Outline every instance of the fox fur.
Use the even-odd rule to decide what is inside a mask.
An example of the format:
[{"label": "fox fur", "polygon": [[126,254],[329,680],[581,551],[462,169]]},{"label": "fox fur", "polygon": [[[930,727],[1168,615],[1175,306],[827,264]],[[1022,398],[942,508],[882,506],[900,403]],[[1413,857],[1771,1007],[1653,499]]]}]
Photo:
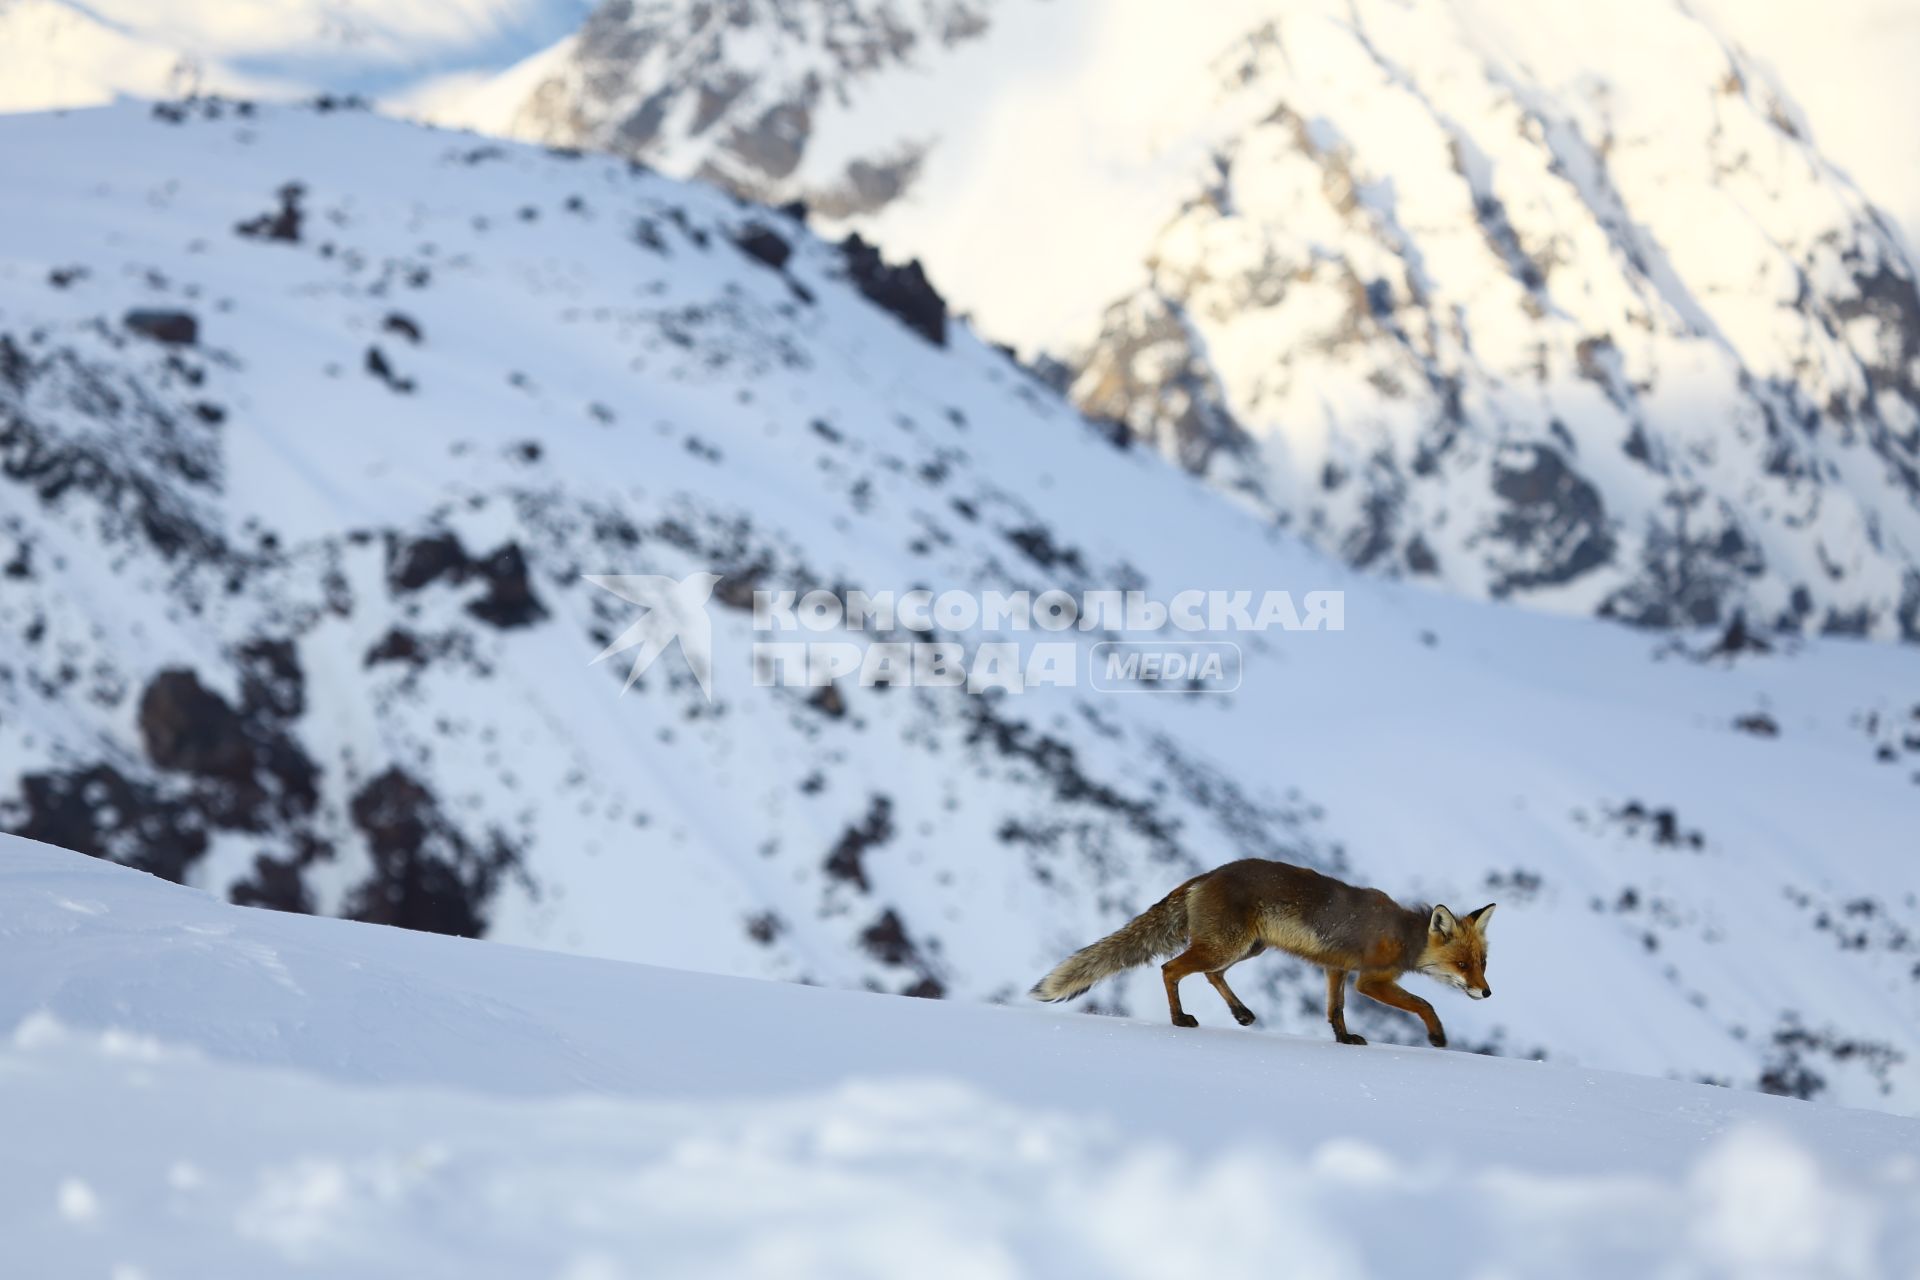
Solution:
[{"label": "fox fur", "polygon": [[1458,916],[1445,906],[1407,908],[1378,889],[1355,887],[1312,870],[1276,861],[1249,859],[1229,863],[1185,882],[1116,932],[1072,954],[1031,988],[1030,996],[1049,1003],[1074,998],[1107,977],[1170,955],[1162,969],[1173,1025],[1187,1028],[1198,1024],[1181,1006],[1178,983],[1192,973],[1203,972],[1242,1026],[1256,1019],[1225,983],[1226,969],[1271,947],[1320,965],[1328,976],[1327,1017],[1337,1041],[1365,1044],[1347,1031],[1343,1012],[1346,975],[1358,973],[1357,990],[1371,999],[1420,1017],[1434,1046],[1446,1044],[1444,1028],[1428,1002],[1398,986],[1400,975],[1418,971],[1483,1000],[1492,994],[1486,980],[1486,932],[1495,904]]}]

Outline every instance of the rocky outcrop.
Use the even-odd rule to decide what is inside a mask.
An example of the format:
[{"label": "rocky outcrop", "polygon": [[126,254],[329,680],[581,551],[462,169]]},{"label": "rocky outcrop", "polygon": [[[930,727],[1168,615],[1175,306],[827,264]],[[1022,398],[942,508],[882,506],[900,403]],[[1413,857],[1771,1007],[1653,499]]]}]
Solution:
[{"label": "rocky outcrop", "polygon": [[889,265],[877,249],[853,233],[840,245],[849,278],[864,297],[895,316],[910,329],[938,348],[946,345],[947,310],[945,301],[928,280],[919,262],[915,260],[899,265]]},{"label": "rocky outcrop", "polygon": [[1258,487],[1247,464],[1254,442],[1233,417],[1198,334],[1177,303],[1149,291],[1115,304],[1106,313],[1099,336],[1081,362],[1069,392],[1075,403],[1094,419],[1122,424],[1127,432],[1173,458],[1182,468],[1229,486]]},{"label": "rocky outcrop", "polygon": [[476,845],[442,814],[434,794],[406,771],[395,766],[368,781],[354,796],[349,812],[363,835],[374,866],[371,875],[350,893],[345,914],[358,920],[467,937],[479,937],[486,929],[486,906],[502,881],[518,864],[518,852],[502,837],[494,833]]},{"label": "rocky outcrop", "polygon": [[849,159],[825,176],[800,173],[818,130],[817,113],[849,100],[865,82],[984,37],[996,0],[934,0],[908,7],[877,0],[806,0],[774,6],[745,3],[683,5],[631,0],[606,0],[587,18],[560,64],[530,92],[513,119],[514,133],[552,143],[607,150],[653,163],[665,163],[755,199],[776,203],[799,198],[835,217],[879,211],[908,192],[917,178],[926,144],[907,140]]},{"label": "rocky outcrop", "polygon": [[194,314],[183,310],[144,308],[129,310],[123,318],[123,325],[130,331],[160,344],[171,346],[191,346],[198,341],[199,327]]}]

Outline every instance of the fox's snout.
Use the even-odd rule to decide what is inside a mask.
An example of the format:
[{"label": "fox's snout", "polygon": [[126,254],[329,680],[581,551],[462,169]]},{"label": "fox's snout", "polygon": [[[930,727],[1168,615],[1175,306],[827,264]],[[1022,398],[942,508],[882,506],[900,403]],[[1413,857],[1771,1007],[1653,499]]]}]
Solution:
[{"label": "fox's snout", "polygon": [[1491,995],[1491,990],[1490,985],[1483,985],[1477,988],[1471,987],[1467,988],[1467,993],[1472,998],[1478,1000],[1489,998]]}]

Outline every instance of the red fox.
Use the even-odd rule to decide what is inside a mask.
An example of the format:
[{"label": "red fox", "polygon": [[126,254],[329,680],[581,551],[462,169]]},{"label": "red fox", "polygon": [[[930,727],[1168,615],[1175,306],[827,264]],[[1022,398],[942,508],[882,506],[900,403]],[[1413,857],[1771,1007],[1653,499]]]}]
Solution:
[{"label": "red fox", "polygon": [[1272,946],[1324,967],[1327,979],[1327,1017],[1337,1041],[1347,1044],[1367,1043],[1347,1030],[1344,1017],[1345,976],[1358,972],[1357,990],[1371,999],[1419,1016],[1434,1047],[1446,1046],[1444,1028],[1428,1002],[1397,985],[1399,975],[1416,970],[1483,1000],[1492,994],[1485,978],[1486,934],[1494,903],[1459,917],[1442,904],[1429,910],[1404,908],[1380,890],[1353,886],[1311,870],[1276,861],[1249,859],[1232,862],[1181,884],[1161,901],[1111,935],[1074,953],[1036,984],[1028,994],[1047,1003],[1074,998],[1107,977],[1178,951],[1162,968],[1173,1025],[1194,1028],[1198,1021],[1183,1010],[1177,984],[1192,973],[1203,972],[1243,1027],[1256,1019],[1226,984],[1226,969]]}]

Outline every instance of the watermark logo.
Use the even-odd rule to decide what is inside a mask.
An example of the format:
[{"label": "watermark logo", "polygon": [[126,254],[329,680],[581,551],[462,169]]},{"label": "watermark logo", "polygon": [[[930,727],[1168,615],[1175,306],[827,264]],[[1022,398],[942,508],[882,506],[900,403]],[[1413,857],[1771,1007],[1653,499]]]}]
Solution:
[{"label": "watermark logo", "polygon": [[583,575],[589,582],[643,608],[642,614],[632,625],[592,660],[591,666],[628,649],[638,648],[621,692],[625,693],[669,646],[678,641],[687,664],[709,702],[712,698],[712,627],[706,608],[721,575],[698,571],[678,580],[662,575]]},{"label": "watermark logo", "polygon": [[1090,651],[1090,687],[1105,692],[1231,693],[1239,688],[1242,677],[1242,650],[1233,642],[1099,641]]},{"label": "watermark logo", "polygon": [[[1015,592],[839,591],[754,590],[752,663],[755,686],[820,688],[849,679],[861,686],[959,687],[974,693],[1083,685],[1106,692],[1229,693],[1239,688],[1244,673],[1242,648],[1235,642],[1211,638],[1222,633],[1344,630],[1344,593],[1312,590],[1297,598],[1284,590],[1184,590],[1163,601],[1136,590]],[[659,575],[587,575],[587,580],[643,608],[642,616],[592,662],[637,648],[623,692],[676,640],[708,700],[712,701],[712,630],[706,609],[720,575],[702,571],[677,580]],[[1083,642],[1067,637],[1097,630]],[[1153,639],[1117,639],[1147,632]]]}]

